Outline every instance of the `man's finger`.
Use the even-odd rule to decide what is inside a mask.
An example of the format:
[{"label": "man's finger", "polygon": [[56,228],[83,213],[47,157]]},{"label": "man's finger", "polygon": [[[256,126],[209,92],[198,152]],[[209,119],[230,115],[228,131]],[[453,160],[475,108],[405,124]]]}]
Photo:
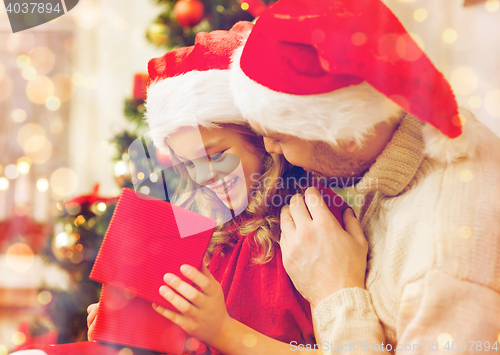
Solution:
[{"label": "man's finger", "polygon": [[345,230],[359,243],[365,243],[366,241],[361,225],[359,221],[355,216],[351,208],[347,208],[343,214],[343,221],[345,226]]},{"label": "man's finger", "polygon": [[293,219],[295,226],[299,226],[304,225],[311,222],[311,216],[308,210],[301,194],[295,194],[290,201],[289,211],[292,219]]},{"label": "man's finger", "polygon": [[282,239],[288,235],[289,235],[295,231],[296,227],[292,217],[289,210],[289,206],[283,206],[281,210],[280,219],[280,227],[282,231]]},{"label": "man's finger", "polygon": [[[305,203],[310,214],[313,220],[322,218],[332,216],[332,214],[322,196],[319,190],[315,187],[309,187],[305,193]],[[333,219],[340,228],[340,223],[334,218]]]}]

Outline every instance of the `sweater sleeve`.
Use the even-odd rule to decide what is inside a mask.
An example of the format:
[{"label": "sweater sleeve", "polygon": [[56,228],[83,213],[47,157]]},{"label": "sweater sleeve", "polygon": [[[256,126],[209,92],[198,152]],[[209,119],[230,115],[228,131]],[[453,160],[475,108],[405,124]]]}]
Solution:
[{"label": "sweater sleeve", "polygon": [[385,342],[382,326],[373,306],[369,291],[359,288],[348,288],[339,291],[331,295],[326,299],[321,302],[314,308],[313,313],[316,328],[324,354],[330,354],[334,352],[353,353],[361,355],[364,354],[373,354],[374,350],[373,346],[378,344],[377,353],[383,353],[385,348],[382,346]]},{"label": "sweater sleeve", "polygon": [[481,353],[485,351],[500,351],[500,294],[492,289],[472,282],[455,278],[440,270],[432,270],[419,280],[405,285],[398,314],[397,328],[398,338],[398,344],[396,348],[396,354],[411,351],[421,354],[433,354],[437,352],[456,353]]},{"label": "sweater sleeve", "polygon": [[368,354],[389,352],[397,354],[434,354],[438,352],[455,353],[480,353],[484,351],[500,351],[500,294],[489,288],[467,281],[457,279],[439,270],[432,270],[422,278],[405,286],[397,318],[398,344],[385,344],[382,327],[376,314],[368,291],[358,288],[341,290],[320,303],[313,311],[318,333],[324,353],[328,354],[339,351],[358,354]]}]

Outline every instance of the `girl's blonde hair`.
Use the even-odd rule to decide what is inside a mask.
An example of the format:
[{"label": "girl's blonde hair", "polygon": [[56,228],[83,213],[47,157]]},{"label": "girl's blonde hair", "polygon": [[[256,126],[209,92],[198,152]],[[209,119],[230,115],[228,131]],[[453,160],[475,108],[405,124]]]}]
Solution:
[{"label": "girl's blonde hair", "polygon": [[[258,185],[250,194],[248,204],[242,214],[230,219],[231,212],[213,192],[199,185],[191,179],[185,167],[176,157],[171,148],[170,151],[175,170],[180,176],[181,180],[171,199],[173,204],[189,209],[216,220],[219,226],[214,233],[207,255],[210,259],[216,247],[223,253],[236,245],[238,238],[238,234],[247,235],[254,233],[255,247],[256,251],[254,261],[259,264],[263,264],[271,260],[275,252],[275,247],[279,241],[280,237],[279,215],[282,207],[293,194],[301,192],[300,187],[294,184],[290,186],[283,183],[285,177],[297,177],[304,171],[293,167],[280,155],[270,154],[265,150],[263,138],[254,133],[248,124],[220,124],[215,129],[230,129],[241,135],[253,153],[262,158],[262,169],[259,173]],[[220,221],[230,220],[224,224]]]}]

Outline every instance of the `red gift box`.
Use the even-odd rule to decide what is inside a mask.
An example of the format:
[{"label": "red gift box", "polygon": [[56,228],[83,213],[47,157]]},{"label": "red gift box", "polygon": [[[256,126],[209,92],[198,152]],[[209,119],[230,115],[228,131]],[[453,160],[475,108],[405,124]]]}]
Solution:
[{"label": "red gift box", "polygon": [[[176,309],[160,295],[158,291],[163,282],[163,274],[173,273],[190,283],[179,271],[180,265],[187,264],[200,268],[202,261],[216,225],[215,221],[188,210],[134,191],[130,189],[124,189],[119,199],[114,213],[93,267],[90,278],[103,284],[94,335],[95,340],[162,352],[181,353],[186,334],[177,326],[153,310],[151,304],[156,303],[170,309]],[[194,233],[186,237],[185,230],[189,230]]]}]

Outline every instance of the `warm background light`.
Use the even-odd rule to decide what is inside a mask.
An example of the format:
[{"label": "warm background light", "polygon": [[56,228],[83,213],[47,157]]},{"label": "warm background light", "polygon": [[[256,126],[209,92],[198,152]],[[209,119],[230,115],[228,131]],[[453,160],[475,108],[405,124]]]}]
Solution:
[{"label": "warm background light", "polygon": [[426,20],[428,16],[428,14],[427,10],[423,8],[420,8],[416,10],[415,9],[414,16],[415,21],[420,22],[422,22]]},{"label": "warm background light", "polygon": [[44,192],[48,190],[49,186],[49,183],[47,179],[43,178],[37,180],[37,185],[36,183],[37,188],[40,192]]},{"label": "warm background light", "polygon": [[16,109],[11,113],[12,120],[18,123],[21,123],[25,121],[27,117],[26,111],[25,111],[22,109]]}]

